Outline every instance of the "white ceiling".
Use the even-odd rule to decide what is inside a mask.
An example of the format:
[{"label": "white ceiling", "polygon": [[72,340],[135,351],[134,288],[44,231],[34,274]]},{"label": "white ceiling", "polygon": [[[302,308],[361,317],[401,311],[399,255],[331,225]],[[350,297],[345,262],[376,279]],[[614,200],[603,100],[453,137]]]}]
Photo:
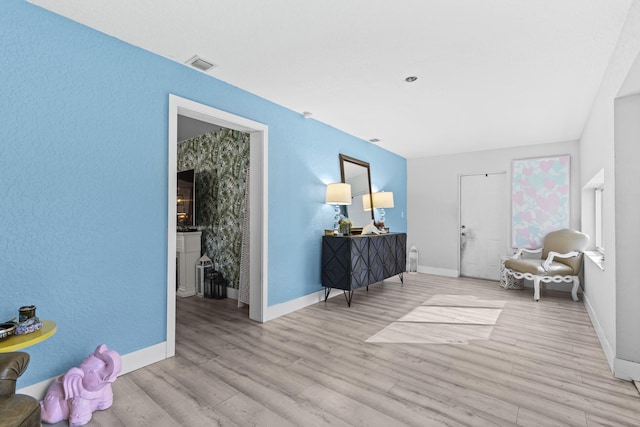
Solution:
[{"label": "white ceiling", "polygon": [[[210,75],[298,112],[310,111],[315,119],[366,140],[379,138],[378,145],[408,158],[579,139],[632,0],[299,0],[134,0],[29,0],[36,4],[134,45],[182,63],[196,54],[218,65]],[[404,78],[415,74],[417,82],[407,83]]]}]

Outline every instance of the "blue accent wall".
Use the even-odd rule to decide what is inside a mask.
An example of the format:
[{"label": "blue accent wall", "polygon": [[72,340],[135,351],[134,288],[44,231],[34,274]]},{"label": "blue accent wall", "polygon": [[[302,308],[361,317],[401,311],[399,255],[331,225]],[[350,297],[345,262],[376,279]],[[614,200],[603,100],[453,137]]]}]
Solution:
[{"label": "blue accent wall", "polygon": [[52,338],[28,349],[33,361],[17,385],[22,388],[62,373],[75,366],[102,342],[124,355],[166,340],[166,273],[168,97],[170,93],[269,125],[268,305],[272,306],[320,290],[320,240],[323,230],[333,226],[333,208],[324,204],[325,183],[340,181],[338,154],[342,153],[370,162],[373,188],[394,192],[396,208],[387,210],[387,223],[394,231],[406,231],[406,159],[371,144],[189,68],[130,45],[20,0],[3,0],[0,10],[0,321],[15,317],[20,305],[36,304],[39,317],[57,321],[59,331]]}]

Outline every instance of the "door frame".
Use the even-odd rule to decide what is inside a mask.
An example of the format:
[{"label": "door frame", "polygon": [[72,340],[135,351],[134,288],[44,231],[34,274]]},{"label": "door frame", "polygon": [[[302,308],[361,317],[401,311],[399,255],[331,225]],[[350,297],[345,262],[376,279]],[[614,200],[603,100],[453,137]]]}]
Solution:
[{"label": "door frame", "polygon": [[250,133],[250,185],[249,189],[250,209],[250,283],[249,318],[259,322],[264,322],[267,306],[268,284],[267,278],[268,254],[268,213],[266,208],[268,204],[268,129],[267,125],[171,94],[169,94],[168,137],[168,217],[167,240],[167,320],[166,357],[175,356],[176,304],[176,200],[177,188],[176,175],[177,171],[178,115],[184,116],[234,130]]},{"label": "door frame", "polygon": [[[457,263],[458,277],[461,277],[461,261],[460,238],[460,232],[462,224],[462,197],[461,192],[462,178],[466,176],[491,175],[504,174],[506,179],[505,192],[507,193],[505,199],[505,206],[502,207],[510,213],[509,206],[510,202],[509,185],[508,185],[510,177],[509,173],[505,170],[498,171],[470,173],[464,173],[458,174],[458,216],[457,239]],[[510,221],[506,221],[505,227],[507,228],[507,242],[505,242],[505,250],[508,250],[510,239]],[[509,215],[506,216],[509,220]]]}]

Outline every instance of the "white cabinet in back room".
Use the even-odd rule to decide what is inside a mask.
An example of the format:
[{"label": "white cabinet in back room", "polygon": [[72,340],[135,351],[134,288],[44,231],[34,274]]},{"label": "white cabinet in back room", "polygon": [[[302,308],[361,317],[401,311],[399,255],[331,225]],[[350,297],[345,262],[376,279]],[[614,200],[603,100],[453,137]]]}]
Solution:
[{"label": "white cabinet in back room", "polygon": [[201,256],[201,232],[176,232],[176,252],[177,260],[176,273],[177,287],[176,294],[180,297],[188,297],[196,294],[196,266],[198,261]]}]

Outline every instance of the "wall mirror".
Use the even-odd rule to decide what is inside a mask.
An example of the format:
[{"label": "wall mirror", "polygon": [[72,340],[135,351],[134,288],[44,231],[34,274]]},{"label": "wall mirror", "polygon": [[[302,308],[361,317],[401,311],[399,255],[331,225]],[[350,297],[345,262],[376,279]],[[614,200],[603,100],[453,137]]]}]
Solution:
[{"label": "wall mirror", "polygon": [[341,179],[343,183],[347,183],[351,185],[352,204],[347,206],[342,206],[347,210],[343,213],[351,220],[353,228],[360,228],[370,223],[374,218],[374,214],[373,209],[365,211],[363,203],[363,196],[369,197],[368,206],[372,205],[370,169],[369,163],[341,154],[339,156],[340,161]]}]

